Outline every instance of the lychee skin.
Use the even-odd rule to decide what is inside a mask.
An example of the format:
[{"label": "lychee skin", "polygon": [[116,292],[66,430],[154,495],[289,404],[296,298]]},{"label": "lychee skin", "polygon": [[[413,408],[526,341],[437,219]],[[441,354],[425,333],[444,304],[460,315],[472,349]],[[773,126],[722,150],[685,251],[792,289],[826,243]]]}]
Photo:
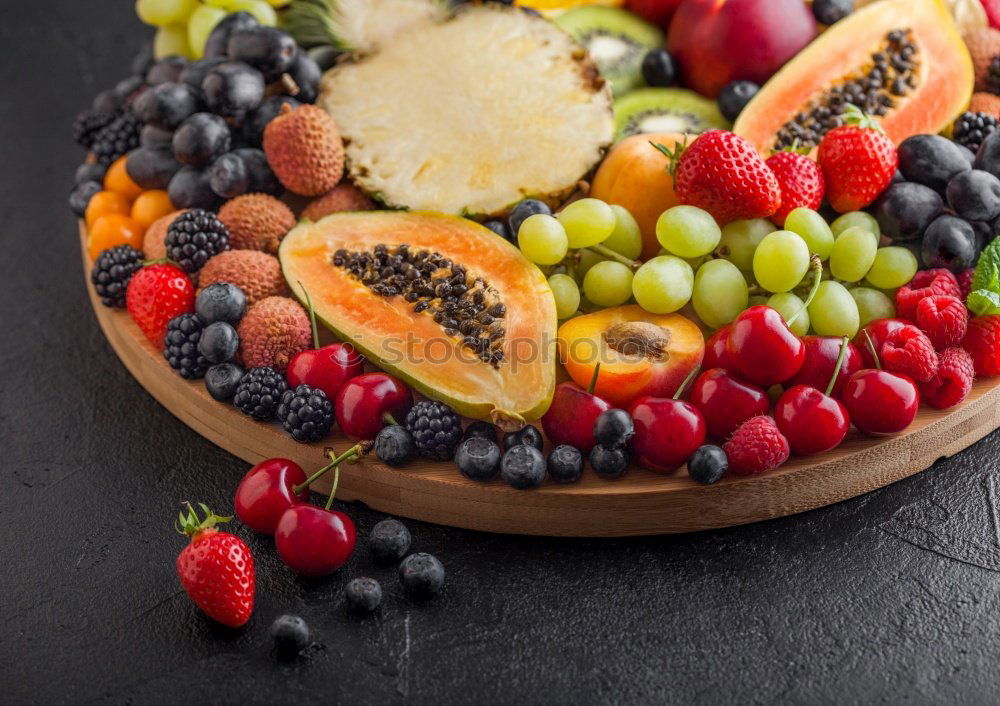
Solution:
[{"label": "lychee skin", "polygon": [[267,297],[251,306],[238,326],[240,345],[238,355],[245,368],[271,367],[284,372],[292,358],[298,353],[310,347],[312,341],[309,317],[304,309],[298,302],[286,297]]},{"label": "lychee skin", "polygon": [[181,209],[165,215],[155,221],[149,225],[144,235],[142,250],[148,260],[155,260],[167,258],[165,239],[170,224],[178,217],[186,213],[187,209]]},{"label": "lychee skin", "polygon": [[239,287],[245,294],[249,306],[267,297],[289,295],[290,291],[281,269],[280,263],[276,257],[263,252],[252,250],[231,250],[220,253],[209,259],[199,272],[199,291],[216,282],[228,282]]},{"label": "lychee skin", "polygon": [[1000,53],[1000,31],[991,27],[984,27],[972,31],[965,34],[964,38],[972,58],[975,75],[975,85],[974,90],[978,92],[987,90],[986,78],[989,66],[995,56]]},{"label": "lychee skin", "polygon": [[302,212],[301,217],[312,221],[317,221],[326,216],[335,213],[353,211],[366,211],[375,209],[376,205],[373,201],[352,183],[345,181],[337,185],[329,192],[313,200]]},{"label": "lychee skin", "polygon": [[277,253],[281,240],[296,223],[295,217],[290,208],[274,197],[266,194],[254,193],[239,196],[225,203],[219,211],[218,216],[230,232],[230,247],[234,249],[258,250],[273,254]]},{"label": "lychee skin", "polygon": [[306,104],[293,109],[287,105],[282,106],[281,113],[268,124],[264,131],[263,146],[269,164],[283,186],[290,191],[303,196],[317,196],[331,190],[340,180],[343,174],[344,160],[343,143],[338,129],[332,118],[323,110],[313,105]]}]

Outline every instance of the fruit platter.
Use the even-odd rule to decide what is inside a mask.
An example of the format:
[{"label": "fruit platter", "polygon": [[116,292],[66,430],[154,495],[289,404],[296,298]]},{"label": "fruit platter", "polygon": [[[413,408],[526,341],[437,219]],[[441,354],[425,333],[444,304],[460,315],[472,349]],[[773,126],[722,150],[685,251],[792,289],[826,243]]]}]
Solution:
[{"label": "fruit platter", "polygon": [[[526,0],[522,2],[419,0],[137,0],[136,13],[156,34],[123,77],[76,116],[74,138],[85,151],[70,194],[94,314],[115,353],[150,394],[198,433],[254,466],[233,484],[235,514],[246,526],[272,535],[286,564],[314,564],[324,548],[283,545],[291,513],[327,513],[354,540],[349,513],[331,511],[333,497],[404,517],[485,531],[558,536],[622,536],[694,531],[785,516],[852,498],[921,471],[1000,427],[1000,38],[1000,3],[990,0]],[[309,504],[309,489],[329,495],[325,508]],[[195,532],[200,519],[193,509],[180,523]],[[347,559],[335,552],[323,565],[332,572]]]}]

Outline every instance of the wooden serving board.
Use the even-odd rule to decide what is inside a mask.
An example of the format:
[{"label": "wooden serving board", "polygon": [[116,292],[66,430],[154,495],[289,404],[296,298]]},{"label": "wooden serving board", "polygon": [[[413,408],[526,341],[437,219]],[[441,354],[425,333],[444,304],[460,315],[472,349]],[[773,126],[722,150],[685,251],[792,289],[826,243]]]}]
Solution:
[{"label": "wooden serving board", "polygon": [[[809,459],[793,458],[778,470],[755,477],[728,477],[709,487],[691,481],[684,469],[665,476],[634,467],[619,481],[600,480],[588,467],[581,482],[567,486],[548,482],[531,491],[514,490],[498,479],[482,484],[465,479],[451,463],[418,460],[401,469],[388,468],[371,456],[355,464],[342,464],[338,499],[360,502],[385,513],[429,522],[491,532],[557,536],[631,536],[686,532],[737,525],[794,514],[864,494],[926,469],[936,461],[964,449],[1000,426],[1000,378],[977,381],[967,400],[947,413],[922,406],[914,423],[903,434],[883,439],[866,438],[853,431],[838,449]],[[104,308],[90,283],[84,230],[81,225],[83,258],[88,290],[97,320],[123,364],[157,401],[202,436],[251,464],[273,457],[293,458],[309,473],[324,465],[324,445],[343,453],[353,443],[335,430],[325,444],[299,445],[276,424],[255,422],[234,408],[211,399],[201,381],[184,381],[168,365],[160,352],[152,346],[124,310]],[[314,485],[316,491],[329,492],[330,476]]]}]

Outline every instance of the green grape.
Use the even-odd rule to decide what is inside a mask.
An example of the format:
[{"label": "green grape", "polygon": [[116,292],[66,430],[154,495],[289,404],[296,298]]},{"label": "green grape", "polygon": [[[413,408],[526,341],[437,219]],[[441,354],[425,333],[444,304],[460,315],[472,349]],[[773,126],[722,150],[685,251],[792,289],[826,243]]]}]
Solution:
[{"label": "green grape", "polygon": [[565,229],[569,242],[569,247],[575,249],[589,247],[601,243],[609,237],[614,230],[616,223],[615,214],[607,204],[597,199],[591,198],[584,198],[569,204],[559,212],[556,216]]},{"label": "green grape", "polygon": [[638,304],[648,312],[656,314],[671,313],[681,308],[691,299],[694,276],[692,268],[682,258],[667,255],[656,257],[643,264],[635,274],[632,284],[632,291]]},{"label": "green grape", "polygon": [[771,221],[764,219],[754,219],[752,220],[740,220],[731,222],[722,228],[720,241],[717,251],[719,256],[731,262],[741,270],[747,272],[751,271],[753,266],[753,254],[761,240],[767,235],[778,229]]},{"label": "green grape", "polygon": [[790,318],[798,314],[789,327],[797,336],[802,336],[809,332],[810,320],[808,310],[800,312],[804,304],[803,300],[795,294],[790,292],[782,292],[771,296],[766,300],[766,304],[779,312],[787,323]]},{"label": "green grape", "polygon": [[877,241],[880,237],[881,233],[879,224],[875,217],[863,211],[847,212],[840,216],[831,223],[830,227],[835,238],[848,229],[854,227],[860,227],[864,228],[875,235]]},{"label": "green grape", "polygon": [[877,249],[874,261],[866,277],[867,281],[875,287],[881,289],[892,289],[900,287],[910,281],[918,269],[918,263],[914,254],[908,248],[897,246],[890,246]]},{"label": "green grape", "polygon": [[698,269],[694,279],[692,295],[692,303],[698,316],[705,324],[714,329],[732,322],[740,312],[747,308],[748,292],[745,278],[736,266],[727,260],[715,259],[705,263]]},{"label": "green grape", "polygon": [[748,300],[748,307],[760,305],[766,305],[768,301],[768,296],[758,294],[750,296]]},{"label": "green grape", "polygon": [[761,241],[754,254],[753,263],[753,272],[758,284],[768,291],[776,293],[789,291],[800,283],[808,270],[810,255],[809,250],[804,240],[798,234],[782,230],[767,235]]},{"label": "green grape", "polygon": [[157,59],[174,55],[191,58],[192,54],[188,41],[186,25],[172,25],[157,28],[154,39],[154,55]]},{"label": "green grape", "polygon": [[190,16],[187,27],[189,44],[191,48],[192,56],[197,59],[204,56],[204,48],[209,35],[215,27],[227,14],[226,10],[201,4]]},{"label": "green grape", "polygon": [[548,278],[548,283],[555,299],[557,318],[561,320],[567,318],[578,311],[580,303],[580,291],[575,279],[565,274],[554,274]]},{"label": "green grape", "polygon": [[859,314],[859,325],[863,327],[872,321],[883,318],[895,318],[896,310],[892,299],[882,292],[875,289],[864,287],[857,287],[849,290],[856,303]]},{"label": "green grape", "polygon": [[630,259],[636,259],[640,256],[643,246],[642,234],[639,225],[629,211],[623,207],[612,203],[610,207],[615,216],[615,226],[610,236],[602,242],[604,246]]},{"label": "green grape", "polygon": [[794,232],[804,239],[811,254],[818,254],[823,261],[828,259],[832,250],[834,242],[834,235],[826,220],[817,212],[809,208],[801,207],[795,209],[788,214],[785,223],[785,229]]},{"label": "green grape", "polygon": [[860,327],[860,314],[855,300],[843,285],[833,280],[820,283],[816,294],[808,308],[812,328],[818,335],[854,338]]},{"label": "green grape", "polygon": [[541,265],[549,265],[558,263],[565,257],[568,249],[568,240],[562,224],[553,216],[546,214],[535,214],[525,219],[521,225],[518,234],[518,244],[522,252],[531,262]]},{"label": "green grape", "polygon": [[831,273],[837,279],[848,282],[858,282],[867,274],[875,260],[877,248],[877,240],[870,231],[862,227],[855,226],[843,231],[837,236],[829,261]]},{"label": "green grape", "polygon": [[276,26],[278,23],[278,18],[274,9],[264,0],[233,0],[229,4],[230,12],[245,11],[252,15],[262,24],[268,26]]},{"label": "green grape", "polygon": [[712,252],[720,242],[721,230],[713,217],[705,211],[697,207],[682,205],[670,208],[659,217],[655,228],[658,242],[672,254],[686,258],[698,257]]},{"label": "green grape", "polygon": [[135,9],[140,20],[147,24],[162,27],[184,23],[199,4],[198,0],[136,0]]},{"label": "green grape", "polygon": [[575,276],[578,282],[582,282],[586,274],[595,264],[607,260],[602,256],[589,250],[584,249],[579,251],[579,261],[575,268]]},{"label": "green grape", "polygon": [[588,300],[599,306],[606,307],[611,307],[623,304],[630,299],[632,295],[633,273],[630,268],[623,264],[615,261],[605,261],[596,264],[588,271],[583,282],[583,290]]}]

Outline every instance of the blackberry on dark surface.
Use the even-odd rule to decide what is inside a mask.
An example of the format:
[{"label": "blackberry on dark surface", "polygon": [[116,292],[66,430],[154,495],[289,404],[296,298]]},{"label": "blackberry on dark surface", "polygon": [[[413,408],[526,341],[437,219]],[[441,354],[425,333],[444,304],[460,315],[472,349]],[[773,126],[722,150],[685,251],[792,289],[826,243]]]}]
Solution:
[{"label": "blackberry on dark surface", "polygon": [[164,340],[164,355],[170,366],[186,379],[202,378],[210,365],[209,361],[198,351],[198,343],[200,339],[203,327],[199,318],[194,314],[181,314],[170,321],[167,326],[167,330]]},{"label": "blackberry on dark surface", "polygon": [[105,165],[109,165],[120,157],[139,146],[140,131],[143,125],[141,120],[131,112],[125,112],[114,119],[96,135],[90,148],[98,162]]},{"label": "blackberry on dark surface", "polygon": [[252,368],[244,373],[233,399],[233,403],[240,411],[257,420],[262,421],[273,418],[284,394],[289,388],[283,375],[278,371],[270,367]]},{"label": "blackberry on dark surface", "polygon": [[104,306],[124,308],[126,304],[126,288],[132,276],[141,268],[144,257],[143,253],[129,245],[119,245],[106,250],[102,251],[94,263],[91,273],[91,281]]},{"label": "blackberry on dark surface", "polygon": [[187,272],[194,272],[200,269],[208,259],[219,253],[230,249],[228,228],[213,213],[202,209],[191,209],[174,220],[169,226],[165,240],[168,256],[177,263]]},{"label": "blackberry on dark surface", "polygon": [[455,448],[462,439],[463,432],[459,416],[445,404],[436,401],[424,400],[414,405],[407,415],[405,425],[413,436],[420,456],[442,460],[448,460],[453,457]]},{"label": "blackberry on dark surface", "polygon": [[973,152],[977,152],[983,141],[996,130],[1000,122],[992,115],[985,113],[965,112],[954,122],[952,137],[954,141],[966,147]]},{"label": "blackberry on dark surface", "polygon": [[376,563],[384,565],[395,563],[404,557],[409,550],[412,539],[410,532],[404,524],[393,518],[388,518],[377,523],[373,528],[369,537],[369,547]]},{"label": "blackberry on dark surface", "polygon": [[286,390],[277,409],[277,417],[285,430],[297,441],[301,443],[317,442],[327,436],[331,428],[333,420],[333,404],[322,390],[302,383],[293,390]]},{"label": "blackberry on dark surface", "polygon": [[360,614],[370,613],[378,608],[382,600],[382,591],[380,583],[375,579],[367,577],[358,577],[353,579],[345,586],[344,593],[348,608],[353,612]]},{"label": "blackberry on dark surface", "polygon": [[395,467],[403,465],[413,458],[416,451],[416,445],[412,434],[405,428],[399,425],[394,424],[383,427],[379,432],[374,441],[374,451],[377,458],[388,465]]},{"label": "blackberry on dark surface", "polygon": [[88,108],[80,112],[76,117],[73,124],[73,138],[75,142],[86,149],[91,149],[101,131],[119,116],[115,113],[109,113]]},{"label": "blackberry on dark surface", "polygon": [[990,93],[1000,96],[1000,56],[995,56],[991,62],[987,69],[987,74],[985,80],[986,90]]}]

